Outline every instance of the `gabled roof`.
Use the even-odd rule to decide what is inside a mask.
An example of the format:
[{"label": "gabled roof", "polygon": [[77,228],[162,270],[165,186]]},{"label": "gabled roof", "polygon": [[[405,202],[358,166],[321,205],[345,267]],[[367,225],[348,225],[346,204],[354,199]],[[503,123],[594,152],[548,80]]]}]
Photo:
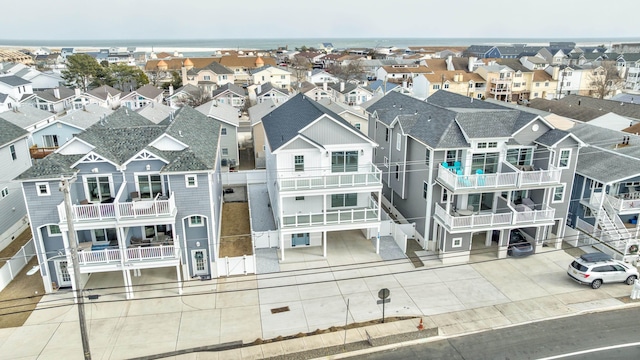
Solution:
[{"label": "gabled roof", "polygon": [[437,105],[446,108],[463,108],[478,109],[501,110],[505,110],[506,108],[500,105],[471,98],[444,90],[438,90],[426,100],[429,103]]},{"label": "gabled roof", "polygon": [[567,131],[556,129],[551,129],[536,139],[535,142],[544,145],[548,147],[552,147],[558,142],[571,134]]},{"label": "gabled roof", "polygon": [[214,61],[218,62],[223,65],[229,67],[241,67],[249,69],[259,67],[257,64],[261,64],[259,63],[258,58],[262,59],[263,63],[259,66],[270,65],[275,66],[276,62],[274,58],[268,57],[244,56],[228,55],[230,56],[223,56],[218,58],[214,58]]},{"label": "gabled roof", "polygon": [[115,111],[109,108],[102,107],[96,104],[90,104],[85,106],[84,106],[82,110],[73,111],[64,116],[59,118],[58,121],[60,121],[83,130],[93,125],[98,122],[102,118],[108,116]]},{"label": "gabled roof", "polygon": [[192,96],[200,96],[203,90],[200,88],[196,86],[191,84],[187,84],[175,90],[173,95],[171,95],[167,98],[170,98],[182,93],[188,94]]},{"label": "gabled roof", "polygon": [[401,85],[395,83],[383,81],[384,80],[376,80],[370,83],[369,82],[369,87],[374,91],[375,91],[379,88],[383,88],[383,92],[387,92]]},{"label": "gabled roof", "polygon": [[171,113],[175,112],[175,109],[163,104],[151,102],[145,106],[137,111],[137,113],[154,123],[157,124],[169,117]]},{"label": "gabled roof", "polygon": [[221,104],[214,100],[210,101],[197,107],[195,110],[205,115],[234,126],[238,128],[239,124],[238,109],[230,105],[226,104]]},{"label": "gabled roof", "polygon": [[8,97],[8,95],[3,93],[0,93],[0,103],[4,103],[5,101]]},{"label": "gabled roof", "polygon": [[576,173],[603,183],[612,183],[640,175],[640,159],[630,157],[617,153],[597,148],[589,147],[587,151],[582,151],[578,157],[576,168]]},{"label": "gabled roof", "polygon": [[486,81],[483,77],[476,73],[471,73],[464,71],[445,71],[437,71],[431,74],[421,74],[426,78],[432,83],[438,83],[447,81],[451,82],[455,82],[455,75],[460,75],[463,77],[457,82],[461,83],[465,83],[471,81],[478,83],[486,83]]},{"label": "gabled roof", "polygon": [[104,85],[89,91],[87,93],[97,98],[102,100],[106,100],[109,96],[114,96],[122,93],[121,91],[107,85]]},{"label": "gabled roof", "polygon": [[32,126],[41,122],[46,119],[53,118],[55,115],[47,111],[41,110],[32,106],[22,106],[13,109],[13,111],[8,111],[0,113],[0,117],[26,130],[30,130]]},{"label": "gabled roof", "polygon": [[255,125],[261,122],[262,118],[269,113],[282,104],[284,102],[275,103],[272,99],[268,99],[260,103],[249,108],[248,111],[249,117],[251,121],[251,126]]},{"label": "gabled roof", "polygon": [[215,98],[223,93],[227,91],[242,97],[246,96],[246,93],[244,89],[236,85],[231,83],[227,83],[227,84],[221,86],[217,89],[212,92],[212,98]]},{"label": "gabled roof", "polygon": [[70,98],[75,96],[75,90],[65,87],[58,87],[60,98],[56,98],[55,94],[54,89],[49,89],[38,91],[34,91],[34,95],[35,95],[43,100],[51,102],[56,102],[61,101],[65,99]]},{"label": "gabled roof", "polygon": [[609,112],[614,113],[618,115],[640,120],[640,104],[635,104],[627,103],[611,100],[607,100],[584,96],[574,95],[568,95],[559,100],[561,103],[569,105],[573,107],[586,107],[597,110],[604,113]]},{"label": "gabled roof", "polygon": [[344,88],[342,91],[340,90],[341,84],[337,83],[338,84],[328,84],[328,88],[330,88],[337,92],[344,94],[346,94],[350,92],[356,90],[354,89],[359,88],[366,91],[372,94],[372,90],[367,86],[363,86],[358,84],[350,83],[346,83],[344,84]]},{"label": "gabled roof", "polygon": [[286,102],[272,111],[262,118],[265,133],[272,151],[276,150],[298,135],[300,130],[325,115],[329,116],[338,122],[349,128],[356,129],[334,112],[316,102],[301,94],[297,94]]},{"label": "gabled roof", "polygon": [[324,98],[316,101],[323,106],[339,115],[343,114],[343,113],[347,112],[367,120],[367,116],[356,110],[354,108],[343,103],[334,101],[329,98]]},{"label": "gabled roof", "polygon": [[456,121],[468,139],[497,138],[495,137],[508,138],[513,134],[515,125],[520,112],[515,110],[499,110],[497,111],[471,111],[459,112],[456,116]]},{"label": "gabled roof", "polygon": [[[24,137],[28,135],[27,131],[12,123],[0,117],[0,148],[4,147],[7,144],[14,141],[19,138]],[[1,117],[4,114],[0,114]]]},{"label": "gabled roof", "polygon": [[70,167],[84,156],[84,154],[74,155],[63,155],[54,152],[45,157],[45,158],[33,163],[31,167],[17,177],[16,180],[26,180],[49,179],[56,179],[62,176],[71,176],[77,172],[77,170]]},{"label": "gabled roof", "polygon": [[284,73],[290,74],[290,72],[271,65],[264,65],[264,66],[257,68],[249,70],[249,73],[253,75],[254,74],[258,73],[265,70],[283,74]]},{"label": "gabled roof", "polygon": [[274,87],[272,83],[268,82],[270,83],[262,84],[260,88],[262,90],[258,93],[256,90],[256,95],[259,96],[263,95],[269,92],[270,91],[274,91],[282,93],[284,95],[289,95],[289,92],[285,89]]},{"label": "gabled roof", "polygon": [[153,99],[162,94],[163,90],[149,84],[147,84],[135,90],[136,93],[149,99]]},{"label": "gabled roof", "polygon": [[10,75],[6,76],[0,76],[0,82],[1,82],[13,87],[31,84],[31,82],[14,75]]},{"label": "gabled roof", "polygon": [[209,70],[216,74],[221,75],[227,75],[234,74],[234,72],[228,68],[219,63],[215,61],[213,61],[210,63],[202,68],[195,68],[191,70],[196,70],[196,72],[202,70]]},{"label": "gabled roof", "polygon": [[607,114],[609,111],[603,111],[584,106],[575,106],[555,100],[548,100],[540,98],[530,99],[528,106],[532,108],[550,112],[551,113],[568,118],[585,122],[595,119]]}]

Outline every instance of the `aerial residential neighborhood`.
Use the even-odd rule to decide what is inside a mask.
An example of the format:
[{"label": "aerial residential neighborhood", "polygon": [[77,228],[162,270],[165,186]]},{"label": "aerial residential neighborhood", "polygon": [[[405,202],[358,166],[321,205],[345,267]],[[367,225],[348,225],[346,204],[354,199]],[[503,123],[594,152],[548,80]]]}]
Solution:
[{"label": "aerial residential neighborhood", "polygon": [[[302,359],[341,353],[348,342],[355,350],[437,336],[454,336],[610,308],[637,305],[640,234],[640,44],[629,42],[596,44],[553,40],[542,43],[480,43],[461,46],[385,45],[340,47],[324,40],[295,47],[218,49],[199,53],[177,46],[173,52],[135,47],[13,47],[0,50],[0,246],[0,301],[14,301],[0,318],[0,358],[59,357],[65,351],[90,351],[104,359],[183,355],[207,350],[223,358],[267,358],[309,352]],[[71,348],[38,340],[30,350],[16,341],[27,332],[59,340],[73,336]],[[73,319],[52,305],[88,310]],[[92,330],[88,337],[75,327],[78,321]],[[148,346],[135,346],[149,333]]]}]

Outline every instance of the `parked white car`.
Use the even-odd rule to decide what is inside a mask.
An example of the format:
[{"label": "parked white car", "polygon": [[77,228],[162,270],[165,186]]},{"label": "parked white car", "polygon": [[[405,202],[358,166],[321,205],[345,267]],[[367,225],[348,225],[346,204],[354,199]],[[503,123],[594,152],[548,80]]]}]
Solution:
[{"label": "parked white car", "polygon": [[613,260],[609,255],[602,253],[592,253],[590,254],[585,254],[580,257],[575,259],[568,267],[568,275],[574,280],[582,284],[589,284],[593,289],[597,289],[604,283],[624,282],[628,285],[632,285],[639,276],[637,268],[618,260]]}]

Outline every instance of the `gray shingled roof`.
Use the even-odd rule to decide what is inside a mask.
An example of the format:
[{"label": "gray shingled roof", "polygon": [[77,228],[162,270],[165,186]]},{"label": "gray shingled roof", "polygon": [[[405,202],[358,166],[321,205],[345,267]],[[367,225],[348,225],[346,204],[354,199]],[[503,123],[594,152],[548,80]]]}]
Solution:
[{"label": "gray shingled roof", "polygon": [[585,107],[605,113],[610,112],[622,116],[636,119],[640,119],[640,104],[633,104],[610,100],[599,99],[591,97],[575,95],[568,95],[558,101],[576,108],[574,107]]},{"label": "gray shingled roof", "polygon": [[216,61],[213,61],[203,69],[209,69],[215,73],[216,74],[223,75],[234,74],[234,72],[228,68]]},{"label": "gray shingled roof", "polygon": [[573,119],[585,122],[589,121],[607,114],[610,111],[603,111],[585,106],[575,106],[555,100],[548,100],[540,98],[530,100],[529,107],[549,112],[554,114]]},{"label": "gray shingled roof", "polygon": [[166,105],[153,102],[151,102],[145,106],[137,111],[137,113],[156,124],[160,123],[168,117],[176,110]]},{"label": "gray shingled roof", "polygon": [[0,82],[1,82],[14,87],[24,85],[31,84],[31,82],[14,75],[9,75],[7,76],[0,76]]},{"label": "gray shingled roof", "polygon": [[93,125],[89,128],[87,130],[100,127],[105,128],[125,128],[137,126],[142,126],[153,125],[153,122],[145,118],[136,112],[125,107],[121,107],[115,111],[111,114],[105,118],[103,122],[99,122]]},{"label": "gray shingled roof", "polygon": [[164,126],[155,125],[123,127],[119,127],[113,128],[96,124],[84,132],[77,135],[77,137],[95,146],[94,152],[117,164],[121,164],[125,162],[142,150],[151,142],[159,137],[165,130]]},{"label": "gray shingled roof", "polygon": [[147,84],[135,90],[136,93],[147,98],[152,99],[156,98],[159,95],[163,93],[163,90],[156,87],[152,85]]},{"label": "gray shingled roof", "polygon": [[345,83],[344,86],[344,90],[340,91],[340,86],[341,86],[340,82],[335,84],[328,84],[328,87],[331,88],[336,91],[344,94],[348,93],[354,90],[358,87],[372,93],[371,87],[370,89],[369,86],[361,86],[357,84],[349,83]]},{"label": "gray shingled roof", "polygon": [[54,117],[54,114],[47,111],[41,110],[32,106],[20,106],[22,107],[15,108],[11,111],[0,113],[0,117],[24,129],[27,129],[40,122],[48,118]]},{"label": "gray shingled roof", "polygon": [[227,91],[229,91],[240,96],[246,96],[246,93],[244,89],[236,85],[231,83],[227,83],[227,84],[221,86],[217,89],[212,92],[212,98],[214,98]]},{"label": "gray shingled roof", "polygon": [[352,125],[347,122],[332,111],[301,94],[298,94],[262,118],[264,129],[272,151],[276,150],[293,138],[298,135],[300,130],[325,114],[346,126],[352,129]]},{"label": "gray shingled roof", "polygon": [[471,139],[479,139],[497,137],[502,137],[506,138],[510,137],[513,133],[514,126],[519,115],[519,111],[513,110],[504,110],[502,111],[485,111],[461,112],[457,114],[456,121],[465,134]]},{"label": "gray shingled roof", "polygon": [[3,93],[0,93],[0,103],[3,103],[8,97],[8,95]]},{"label": "gray shingled roof", "polygon": [[33,163],[31,167],[17,177],[16,180],[45,179],[50,179],[59,178],[62,176],[70,176],[76,173],[76,169],[71,168],[72,165],[84,156],[83,154],[77,155],[62,155],[58,153],[52,153],[45,157],[45,158]]},{"label": "gray shingled roof", "polygon": [[49,89],[38,91],[34,91],[35,95],[44,100],[51,102],[57,102],[75,96],[75,90],[65,87],[59,87],[60,98],[56,98],[54,94],[54,89]]},{"label": "gray shingled roof", "polygon": [[13,124],[10,121],[3,120],[0,113],[0,147],[2,147],[8,143],[13,141],[28,134],[28,132],[18,126]]},{"label": "gray shingled roof", "polygon": [[114,96],[123,92],[107,85],[103,85],[88,92],[88,94],[89,94],[100,99],[105,100],[107,99],[108,95]]},{"label": "gray shingled roof", "polygon": [[433,104],[449,109],[456,108],[484,109],[497,110],[507,110],[509,109],[500,105],[470,98],[466,96],[449,92],[445,90],[438,90],[427,98],[427,102]]},{"label": "gray shingled roof", "polygon": [[271,99],[267,99],[267,100],[253,106],[248,109],[249,118],[250,118],[252,126],[260,122],[265,115],[272,111],[283,103],[276,103]]},{"label": "gray shingled roof", "polygon": [[563,130],[555,129],[551,129],[537,138],[534,142],[550,147],[554,145],[558,142],[565,138],[570,133]]},{"label": "gray shingled roof", "polygon": [[640,175],[640,160],[612,152],[596,148],[590,147],[581,151],[577,161],[576,172],[589,178],[595,179],[603,183],[607,183],[614,182]]},{"label": "gray shingled roof", "polygon": [[58,120],[69,124],[77,127],[81,129],[85,129],[93,125],[98,122],[103,116],[107,116],[114,112],[112,109],[102,107],[96,104],[90,104],[85,106],[82,110],[73,111],[64,116],[59,118]]},{"label": "gray shingled roof", "polygon": [[272,83],[268,82],[270,83],[262,84],[260,86],[261,91],[259,93],[256,91],[257,96],[263,95],[264,94],[272,90],[279,92],[283,94],[288,95],[289,94],[288,90],[280,88],[274,87]]}]

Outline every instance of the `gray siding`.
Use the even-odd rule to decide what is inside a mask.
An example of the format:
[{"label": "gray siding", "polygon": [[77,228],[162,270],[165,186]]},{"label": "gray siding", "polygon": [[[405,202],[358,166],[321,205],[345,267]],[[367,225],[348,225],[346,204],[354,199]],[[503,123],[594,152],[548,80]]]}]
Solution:
[{"label": "gray siding", "polygon": [[[513,138],[520,144],[532,144],[532,142],[543,134],[552,129],[539,119],[537,119],[531,123],[517,133]],[[537,131],[533,131],[532,128],[536,123],[539,127]]]},{"label": "gray siding", "polygon": [[350,129],[354,132],[349,131],[345,131],[345,127],[339,124],[335,121],[327,118],[323,118],[302,132],[306,136],[318,143],[325,145],[362,143],[366,141],[354,133],[359,131],[354,128]]},{"label": "gray siding", "polygon": [[227,135],[221,135],[219,138],[219,148],[221,152],[224,147],[228,150],[228,155],[222,155],[222,159],[234,160],[236,164],[239,164],[239,153],[238,146],[237,127],[221,122],[223,128],[227,128]]},{"label": "gray siding", "polygon": [[[5,239],[5,235],[8,239],[11,235],[9,233],[5,234],[14,224],[19,221],[27,214],[26,207],[22,193],[20,183],[11,181],[31,166],[31,161],[26,138],[10,143],[0,149],[0,181],[0,191],[6,187],[9,193],[5,198],[0,198],[0,245]],[[11,145],[15,146],[16,160],[13,160],[10,150]]]}]

